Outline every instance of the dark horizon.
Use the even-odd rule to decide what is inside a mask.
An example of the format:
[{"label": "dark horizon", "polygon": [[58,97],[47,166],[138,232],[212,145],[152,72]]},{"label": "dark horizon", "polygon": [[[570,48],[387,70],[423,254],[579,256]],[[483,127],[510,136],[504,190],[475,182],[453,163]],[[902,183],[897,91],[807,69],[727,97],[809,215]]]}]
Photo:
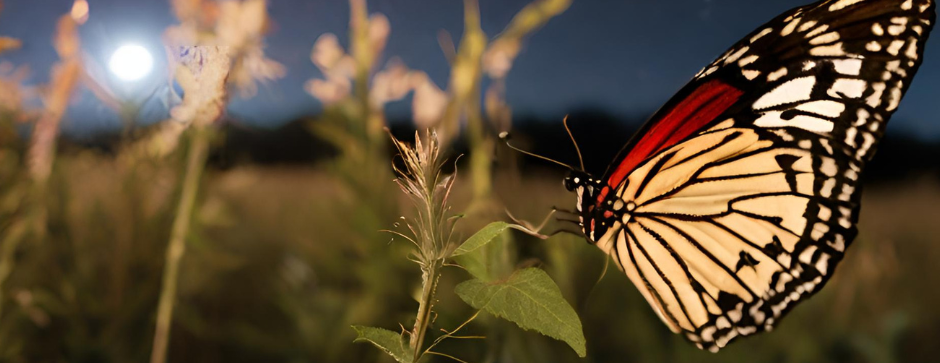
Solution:
[{"label": "dark horizon", "polygon": [[[314,166],[337,156],[337,152],[328,142],[308,131],[311,118],[301,118],[275,127],[261,127],[238,123],[229,118],[222,123],[224,137],[213,149],[208,166],[219,169],[228,169],[239,166],[254,165],[289,167],[294,166]],[[913,134],[894,132],[883,140],[866,174],[866,184],[904,181],[924,177],[940,178],[940,140],[920,138]],[[623,144],[638,129],[644,118],[624,118],[598,109],[578,109],[569,114],[569,125],[581,149],[587,171],[596,175],[601,175]],[[539,117],[521,115],[514,120],[512,132],[514,144],[534,153],[572,165],[578,162],[571,140],[560,120],[551,120]],[[114,131],[85,138],[65,138],[62,151],[96,149],[106,154],[118,154],[125,140],[121,132]],[[565,171],[554,164],[522,155],[515,155],[520,167],[561,174]],[[389,119],[390,133],[402,140],[411,140],[415,129],[408,118]],[[451,148],[450,155],[466,155],[469,151],[464,141],[459,141]],[[498,160],[506,160],[504,153],[515,153],[506,147],[499,146],[493,151]],[[470,159],[462,156],[461,163],[465,163]],[[389,154],[394,151],[389,145]]]}]

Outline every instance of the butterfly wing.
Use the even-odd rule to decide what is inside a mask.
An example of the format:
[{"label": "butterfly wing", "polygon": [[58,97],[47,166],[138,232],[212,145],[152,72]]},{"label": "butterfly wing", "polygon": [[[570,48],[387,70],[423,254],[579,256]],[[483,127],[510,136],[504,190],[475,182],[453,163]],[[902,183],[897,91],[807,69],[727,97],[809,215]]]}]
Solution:
[{"label": "butterfly wing", "polygon": [[852,169],[848,163],[840,163],[834,156],[795,146],[787,146],[776,133],[754,128],[738,128],[728,123],[669,148],[642,165],[630,175],[617,194],[637,205],[615,237],[597,244],[616,257],[621,266],[638,286],[649,291],[651,302],[670,327],[704,348],[716,350],[737,336],[768,330],[798,301],[821,288],[854,235],[858,208],[855,192],[835,194],[831,187],[854,191],[856,180],[840,180],[839,174]]},{"label": "butterfly wing", "polygon": [[673,331],[682,332],[700,347],[716,351],[734,338],[770,329],[790,308],[822,287],[856,234],[859,205],[858,180],[883,133],[885,124],[896,108],[921,63],[925,41],[935,19],[934,0],[828,0],[791,10],[755,31],[705,69],[655,116],[625,148],[605,177],[609,188],[598,195],[598,206],[614,196],[633,208],[608,223],[612,225],[596,242],[611,255]]}]

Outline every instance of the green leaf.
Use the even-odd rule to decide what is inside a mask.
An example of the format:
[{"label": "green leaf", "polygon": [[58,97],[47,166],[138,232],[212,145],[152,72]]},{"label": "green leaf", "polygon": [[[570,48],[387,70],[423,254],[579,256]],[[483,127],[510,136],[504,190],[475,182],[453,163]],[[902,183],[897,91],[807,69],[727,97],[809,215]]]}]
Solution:
[{"label": "green leaf", "polygon": [[455,257],[454,260],[475,278],[480,280],[487,281],[492,280],[486,263],[485,262],[485,254],[480,251],[476,251],[476,252]]},{"label": "green leaf", "polygon": [[520,327],[527,330],[531,329],[553,338],[563,341],[570,345],[581,358],[586,356],[585,340],[580,319],[574,310],[563,297],[560,290],[551,278],[542,270],[535,268],[529,268],[518,271],[504,281],[491,283],[475,279],[463,282],[455,288],[455,292],[467,303],[477,309],[483,310],[515,323]]},{"label": "green leaf", "polygon": [[479,249],[492,241],[496,237],[510,227],[510,224],[503,222],[493,222],[480,230],[468,239],[452,253],[452,256],[458,256],[470,253]]},{"label": "green leaf", "polygon": [[414,353],[409,344],[403,338],[401,334],[386,329],[353,325],[352,328],[356,331],[358,335],[354,342],[367,342],[372,344],[381,349],[400,363],[413,363]]},{"label": "green leaf", "polygon": [[468,239],[451,254],[454,260],[468,271],[471,275],[480,280],[489,281],[493,279],[489,270],[486,247],[501,234],[507,229],[513,226],[504,222],[493,222],[480,230]]}]

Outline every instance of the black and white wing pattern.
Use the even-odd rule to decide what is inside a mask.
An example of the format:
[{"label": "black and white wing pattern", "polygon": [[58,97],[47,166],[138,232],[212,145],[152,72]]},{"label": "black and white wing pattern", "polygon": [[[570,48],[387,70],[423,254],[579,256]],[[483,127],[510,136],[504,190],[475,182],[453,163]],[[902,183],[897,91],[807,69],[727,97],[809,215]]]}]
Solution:
[{"label": "black and white wing pattern", "polygon": [[935,18],[934,0],[828,0],[791,10],[752,33],[700,73],[643,127],[600,180],[581,173],[566,180],[570,189],[578,191],[584,233],[615,260],[662,319],[674,332],[681,333],[701,348],[716,351],[737,337],[770,330],[794,306],[823,287],[855,236],[859,210],[859,178],[923,58],[924,45]]},{"label": "black and white wing pattern", "polygon": [[834,144],[843,144],[842,151],[852,153],[853,158],[862,163],[870,161],[874,146],[883,134],[886,121],[897,108],[922,60],[924,46],[935,19],[934,0],[905,0],[889,1],[867,0],[843,0],[839,1],[824,1],[795,9],[780,16],[751,34],[696,76],[697,81],[717,72],[740,73],[743,89],[747,92],[740,101],[749,103],[756,118],[753,125],[769,128],[784,127],[802,129],[826,136]]}]

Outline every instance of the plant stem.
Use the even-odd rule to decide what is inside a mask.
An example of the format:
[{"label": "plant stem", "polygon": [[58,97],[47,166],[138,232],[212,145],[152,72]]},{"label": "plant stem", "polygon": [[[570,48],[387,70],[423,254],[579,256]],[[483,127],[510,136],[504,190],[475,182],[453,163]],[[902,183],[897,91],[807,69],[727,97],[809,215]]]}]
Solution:
[{"label": "plant stem", "polygon": [[419,302],[419,307],[415,324],[411,337],[411,344],[414,351],[414,358],[413,362],[417,363],[421,356],[423,343],[429,324],[435,297],[434,297],[442,265],[442,261],[436,259],[431,261],[422,268],[423,276],[423,286],[421,298]]},{"label": "plant stem", "polygon": [[366,0],[350,0],[350,33],[351,53],[356,63],[353,94],[360,110],[361,125],[353,125],[361,127],[361,131],[370,146],[375,145],[377,150],[382,150],[381,146],[384,139],[383,127],[384,123],[380,116],[372,108],[369,100],[370,94],[369,81],[376,57],[375,50],[369,35],[370,22]]},{"label": "plant stem", "polygon": [[470,162],[472,186],[474,202],[487,202],[492,194],[492,159],[491,154],[494,147],[494,143],[492,139],[487,137],[483,118],[480,112],[481,102],[479,95],[479,84],[474,86],[474,91],[468,103],[467,112],[467,131],[471,149]]},{"label": "plant stem", "polygon": [[[17,220],[7,229],[5,237],[3,239],[3,243],[0,247],[0,309],[2,309],[4,298],[4,284],[14,268],[14,256],[20,243],[25,237],[29,228],[28,224],[23,220]],[[2,318],[2,310],[0,310],[0,318]]]},{"label": "plant stem", "polygon": [[200,180],[207,158],[209,142],[206,131],[195,127],[192,137],[180,200],[173,225],[170,239],[166,252],[166,259],[158,308],[157,320],[150,363],[165,363],[176,294],[180,261],[185,251],[185,241],[188,234]]}]

